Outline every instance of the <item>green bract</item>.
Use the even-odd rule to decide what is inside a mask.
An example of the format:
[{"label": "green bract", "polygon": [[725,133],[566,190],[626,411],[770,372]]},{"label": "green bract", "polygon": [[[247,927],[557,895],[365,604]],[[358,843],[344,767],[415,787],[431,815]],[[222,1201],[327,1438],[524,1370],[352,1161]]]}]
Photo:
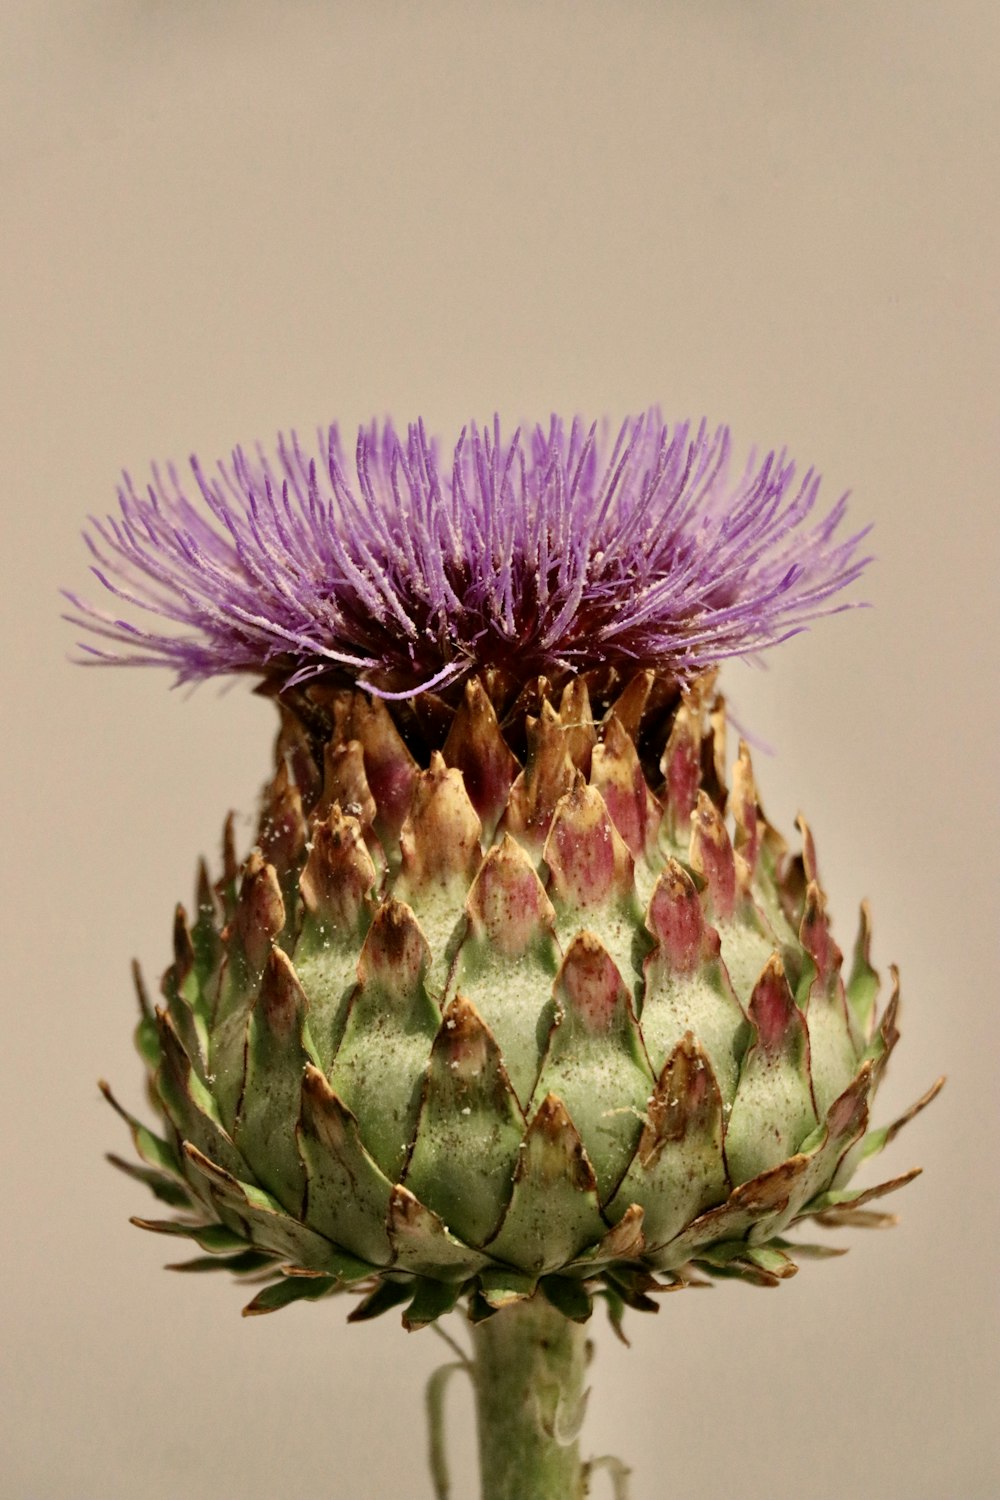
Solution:
[{"label": "green bract", "polygon": [[407,1326],[427,1324],[465,1298],[474,1319],[540,1292],[571,1319],[587,1318],[596,1292],[619,1319],[623,1304],[654,1309],[649,1293],[711,1274],[771,1285],[796,1270],[786,1233],[808,1218],[825,1225],[872,1222],[860,1206],[915,1174],[862,1191],[847,1186],[857,1164],[883,1147],[903,1122],[869,1133],[869,1105],[897,1036],[897,986],[880,1018],[865,911],[847,982],[829,927],[809,829],[794,859],[761,814],[745,745],[724,789],[724,711],[705,680],[686,696],[648,670],[622,686],[607,676],[568,678],[556,703],[544,679],[507,703],[499,678],[471,679],[455,707],[431,695],[390,706],[355,689],[314,686],[282,695],[276,774],[265,791],[257,846],[240,870],[227,834],[223,878],[213,890],[203,870],[193,925],[178,911],[173,961],[155,1014],[143,994],[139,1043],[165,1130],[161,1139],[128,1116],[143,1167],[128,1167],[180,1216],[143,1225],[189,1238],[210,1254],[187,1264],[276,1274],[246,1309],[258,1313],[355,1286],[366,1294],[351,1316],[366,1317],[403,1303]]}]

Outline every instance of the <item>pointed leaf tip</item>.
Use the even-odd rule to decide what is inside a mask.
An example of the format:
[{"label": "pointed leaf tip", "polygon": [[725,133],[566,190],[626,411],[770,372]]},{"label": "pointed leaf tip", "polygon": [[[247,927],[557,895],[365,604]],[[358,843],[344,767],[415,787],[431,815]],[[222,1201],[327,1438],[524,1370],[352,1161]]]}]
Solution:
[{"label": "pointed leaf tip", "polygon": [[259,972],[263,969],[273,941],[281,932],[285,923],[285,909],[276,872],[273,866],[266,863],[258,851],[253,852],[246,863],[237,901],[235,921],[237,935],[251,970]]},{"label": "pointed leaf tip", "polygon": [[145,1022],[152,1022],[154,1018],[154,1010],[138,959],[133,959],[131,965],[132,978],[141,1017]]},{"label": "pointed leaf tip", "polygon": [[430,949],[411,908],[403,902],[390,898],[378,910],[370,928],[359,958],[358,972],[361,985],[380,983],[395,992],[411,993],[419,987],[430,965],[431,959]]},{"label": "pointed leaf tip", "polygon": [[334,804],[326,818],[314,826],[310,852],[299,881],[299,887],[307,910],[323,924],[351,936],[356,934],[360,916],[376,882],[376,869],[364,842],[361,824],[357,817],[346,815],[338,804]]},{"label": "pointed leaf tip", "polygon": [[176,903],[172,936],[176,981],[179,989],[183,984],[184,980],[194,967],[195,954],[186,912],[182,903]]},{"label": "pointed leaf tip", "polygon": [[629,995],[616,965],[598,937],[584,930],[572,942],[555,981],[554,995],[559,1008],[549,1034],[545,1058],[536,1088],[540,1097],[553,1091],[564,1103],[582,1139],[600,1186],[602,1202],[615,1190],[634,1154],[641,1128],[642,1111],[654,1082]]},{"label": "pointed leaf tip", "polygon": [[801,858],[807,884],[813,882],[820,884],[814,838],[809,824],[803,814],[799,813],[796,818],[796,825],[799,829],[802,840],[802,851]]},{"label": "pointed leaf tip", "polygon": [[615,1213],[621,1204],[638,1203],[645,1209],[644,1234],[649,1247],[661,1248],[704,1211],[725,1201],[729,1188],[723,1153],[723,1100],[706,1052],[689,1032],[666,1060],[645,1110],[645,1121],[635,1156],[610,1208]]},{"label": "pointed leaf tip", "polygon": [[262,1022],[277,1040],[286,1041],[294,1032],[308,1008],[308,1001],[289,957],[279,947],[272,947],[264,971],[256,1011]]},{"label": "pointed leaf tip", "polygon": [[480,840],[482,825],[465,788],[461,771],[447,767],[441,753],[433,751],[429,768],[416,776],[410,809],[401,829],[402,873],[408,888],[423,889],[430,885],[445,884],[457,876],[468,881],[481,860]]},{"label": "pointed leaf tip", "polygon": [[227,815],[223,826],[222,855],[223,877],[222,881],[223,889],[219,894],[225,896],[226,888],[234,886],[239,876],[239,867],[236,849],[235,826],[235,815],[231,810]]},{"label": "pointed leaf tip", "polygon": [[630,678],[626,686],[613,705],[611,713],[631,740],[635,741],[638,735],[656,677],[654,672],[648,668],[640,671]]},{"label": "pointed leaf tip", "polygon": [[345,727],[345,738],[356,738],[362,746],[365,773],[376,807],[375,822],[376,830],[386,847],[398,840],[402,826],[410,806],[418,768],[395,725],[385,702],[376,696],[370,699],[358,692],[352,695],[349,723]]},{"label": "pointed leaf tip", "polygon": [[573,909],[592,908],[632,893],[634,889],[634,863],[627,846],[614,826],[603,798],[598,790],[578,779],[575,786],[558,802],[542,855],[550,873],[552,892],[558,906]]},{"label": "pointed leaf tip", "polygon": [[614,712],[606,724],[603,740],[594,747],[592,758],[591,785],[601,794],[613,823],[635,859],[641,859],[653,844],[661,813],[659,805],[648,787],[635,744]]},{"label": "pointed leaf tip", "polygon": [[565,685],[560,696],[558,718],[563,730],[567,751],[576,769],[585,777],[590,774],[592,753],[597,741],[597,736],[586,679],[582,676],[573,676]]},{"label": "pointed leaf tip", "polygon": [[433,1073],[436,1059],[440,1064],[442,1081],[450,1079],[459,1096],[471,1086],[478,1091],[484,1077],[494,1078],[499,1087],[506,1081],[501,1057],[495,1041],[473,1004],[461,994],[457,994],[447,1007],[433,1049],[431,1067]]},{"label": "pointed leaf tip", "polygon": [[561,1099],[550,1091],[544,1098],[532,1117],[519,1163],[517,1177],[520,1182],[529,1169],[529,1163],[535,1162],[534,1170],[540,1182],[550,1185],[564,1177],[577,1189],[584,1192],[596,1190],[596,1179],[579,1135]]},{"label": "pointed leaf tip", "polygon": [[296,866],[306,845],[307,833],[300,789],[292,782],[286,763],[281,760],[273,780],[265,790],[264,800],[256,839],[265,859],[283,872],[290,870]]},{"label": "pointed leaf tip", "polygon": [[262,1315],[278,1311],[299,1301],[316,1301],[336,1291],[338,1284],[334,1277],[320,1276],[288,1277],[264,1287],[242,1310],[242,1316],[246,1317]]},{"label": "pointed leaf tip", "polygon": [[644,1231],[645,1211],[640,1204],[632,1202],[618,1221],[603,1238],[595,1252],[595,1260],[626,1261],[640,1258],[646,1246]]},{"label": "pointed leaf tip", "polygon": [[690,973],[705,960],[717,957],[719,952],[719,938],[717,932],[706,925],[703,908],[693,881],[680,864],[671,858],[657,880],[647,911],[647,926],[673,970],[680,973]]},{"label": "pointed leaf tip", "polygon": [[796,1005],[778,955],[774,954],[767,962],[750,998],[748,1014],[756,1036],[744,1056],[738,1087],[726,1133],[725,1150],[733,1183],[743,1184],[783,1162],[798,1149],[818,1124],[810,1074],[809,1038],[803,1014]]},{"label": "pointed leaf tip", "polygon": [[568,1011],[582,1022],[587,1031],[597,1034],[610,1030],[617,1018],[627,1015],[631,1009],[630,999],[618,969],[607,950],[594,934],[584,930],[577,934],[566,954],[556,980],[556,993]]},{"label": "pointed leaf tip", "polygon": [[487,1247],[490,1255],[534,1275],[563,1266],[602,1235],[605,1227],[599,1211],[596,1177],[577,1130],[560,1098],[549,1092],[538,1107],[527,1130],[518,1155],[512,1193],[498,1231]]},{"label": "pointed leaf tip", "polygon": [[517,770],[517,761],[503,738],[493,705],[479,677],[473,677],[466,682],[463,698],[449,731],[442,753],[445,763],[460,770],[471,802],[483,825],[485,834],[489,838],[504,810]]},{"label": "pointed leaf tip", "polygon": [[689,859],[692,867],[698,876],[704,880],[709,910],[715,918],[725,920],[732,917],[735,907],[737,885],[734,853],[722,815],[703,789],[698,794],[691,830]]},{"label": "pointed leaf tip", "polygon": [[529,717],[526,722],[528,753],[525,768],[514,781],[500,827],[514,836],[534,855],[540,853],[551,825],[553,810],[561,797],[573,786],[578,774],[567,748],[565,733],[558,716],[546,698],[537,719]]},{"label": "pointed leaf tip", "polygon": [[297,1129],[298,1147],[307,1175],[305,1222],[345,1250],[374,1265],[386,1265],[392,1257],[385,1226],[392,1186],[373,1160],[361,1141],[357,1119],[332,1089],[321,1071],[307,1062],[302,1081],[301,1116]]},{"label": "pointed leaf tip", "polygon": [[801,943],[812,959],[821,983],[826,987],[839,971],[843,956],[831,935],[825,898],[816,880],[810,880],[806,893],[805,905],[800,925],[799,934]]},{"label": "pointed leaf tip", "polygon": [[760,1043],[766,1052],[772,1054],[780,1050],[792,1034],[803,1035],[804,1029],[801,1014],[798,1010],[786,978],[781,958],[775,953],[767,962],[751,996],[748,1012],[751,1021],[756,1029]]},{"label": "pointed leaf tip", "polygon": [[749,749],[745,741],[740,739],[738,757],[734,767],[732,791],[730,801],[736,825],[735,850],[744,862],[748,872],[752,875],[756,867],[761,835],[758,797]]},{"label": "pointed leaf tip", "polygon": [[377,813],[377,806],[366,776],[363,747],[358,739],[351,739],[344,742],[332,741],[327,745],[324,756],[323,792],[316,814],[323,819],[336,807],[343,814],[356,820],[360,831],[367,833],[372,829]]},{"label": "pointed leaf tip", "polygon": [[668,829],[672,838],[678,842],[687,835],[696,804],[701,778],[701,712],[694,704],[684,700],[677,709],[668,742],[660,762],[660,769],[665,779],[664,795],[666,800]]},{"label": "pointed leaf tip", "polygon": [[395,1264],[400,1270],[447,1280],[461,1280],[476,1273],[486,1262],[487,1257],[452,1233],[438,1213],[424,1203],[407,1186],[397,1185],[392,1191],[387,1218],[387,1231],[396,1257]]},{"label": "pointed leaf tip", "polygon": [[448,1007],[433,1045],[413,1147],[405,1175],[406,1185],[468,1244],[481,1245],[495,1232],[510,1191],[525,1123],[494,1038],[470,1002],[458,994]]},{"label": "pointed leaf tip", "polygon": [[507,958],[521,957],[542,932],[552,931],[556,914],[533,865],[519,844],[509,835],[504,835],[502,842],[491,849],[482,864],[469,894],[466,909],[473,935],[490,943]]},{"label": "pointed leaf tip", "polygon": [[647,1118],[638,1148],[638,1158],[646,1168],[653,1166],[667,1143],[682,1141],[693,1131],[710,1138],[717,1137],[721,1150],[723,1105],[721,1095],[708,1055],[692,1033],[688,1032],[666,1061],[647,1107]]},{"label": "pointed leaf tip", "polygon": [[877,1000],[882,978],[871,963],[871,914],[867,900],[861,902],[859,926],[853,952],[851,969],[846,988],[848,1004],[858,1031],[863,1042],[870,1041],[875,1025]]}]

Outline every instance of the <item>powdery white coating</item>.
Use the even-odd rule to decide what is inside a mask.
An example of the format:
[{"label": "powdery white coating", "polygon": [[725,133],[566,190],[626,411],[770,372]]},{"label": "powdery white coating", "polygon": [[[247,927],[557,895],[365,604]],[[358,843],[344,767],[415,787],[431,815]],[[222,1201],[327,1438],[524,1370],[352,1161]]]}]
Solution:
[{"label": "powdery white coating", "polygon": [[120,515],[91,520],[86,536],[96,577],[117,599],[155,621],[144,627],[67,593],[77,613],[67,617],[112,647],[81,643],[90,663],[172,666],[180,683],[234,671],[277,675],[292,684],[338,668],[380,697],[405,697],[495,665],[519,678],[612,665],[628,671],[652,665],[685,681],[723,657],[749,654],[788,637],[817,616],[850,606],[830,602],[870,561],[857,553],[866,531],[836,540],[847,496],[819,520],[814,515],[821,480],[811,469],[800,479],[785,452],[749,457],[739,477],[730,477],[730,431],[684,422],[670,428],[655,410],[625,421],[615,435],[607,424],[558,420],[504,438],[499,425],[464,428],[449,459],[419,421],[398,434],[391,422],[360,429],[350,475],[336,425],[318,435],[316,451],[306,452],[295,434],[279,437],[274,455],[238,448],[210,474],[192,456],[187,488],[175,467],[154,471],[144,493],[125,475],[119,491]]}]

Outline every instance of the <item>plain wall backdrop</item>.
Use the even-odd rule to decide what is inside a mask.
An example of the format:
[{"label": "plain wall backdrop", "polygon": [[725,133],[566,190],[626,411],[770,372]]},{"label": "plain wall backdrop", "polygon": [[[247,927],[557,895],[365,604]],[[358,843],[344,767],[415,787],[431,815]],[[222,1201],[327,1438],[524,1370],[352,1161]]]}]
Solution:
[{"label": "plain wall backdrop", "polygon": [[[431,1332],[406,1337],[395,1320],[349,1329],[338,1301],[245,1322],[226,1279],[166,1274],[172,1245],[127,1226],[148,1198],[101,1160],[129,1143],[95,1088],[105,1075],[132,1107],[142,1103],[127,963],[135,953],[154,979],[168,961],[173,902],[189,898],[197,854],[214,853],[226,809],[250,811],[269,762],[273,711],[245,687],[170,694],[166,673],[85,672],[68,664],[74,632],[59,620],[58,585],[86,586],[82,517],[111,508],[118,471],[197,450],[208,459],[286,426],[420,414],[448,437],[468,418],[544,419],[550,411],[623,414],[659,401],[667,414],[730,422],[738,450],[782,445],[823,472],[828,502],[850,487],[855,520],[873,519],[876,562],[859,592],[875,606],[823,622],[771,656],[769,671],[727,666],[723,681],[741,721],[778,751],[756,761],[765,806],[788,833],[798,807],[810,816],[841,946],[851,943],[859,898],[872,899],[877,964],[902,966],[904,1034],[878,1107],[885,1121],[947,1071],[946,1093],[881,1159],[885,1176],[922,1162],[927,1173],[894,1203],[903,1221],[892,1233],[843,1235],[852,1252],[768,1293],[732,1286],[667,1298],[657,1318],[629,1315],[630,1351],[598,1320],[587,1444],[633,1464],[633,1500],[741,1495],[742,1500],[994,1500],[1000,1489],[997,1436],[997,618],[1000,342],[998,8],[988,0],[575,3],[197,3],[193,0],[7,0],[0,23],[0,201],[4,584],[2,1151],[2,1494],[5,1500],[427,1499],[422,1384],[447,1352]],[[449,1406],[456,1498],[475,1490],[471,1399],[455,1385]]]}]

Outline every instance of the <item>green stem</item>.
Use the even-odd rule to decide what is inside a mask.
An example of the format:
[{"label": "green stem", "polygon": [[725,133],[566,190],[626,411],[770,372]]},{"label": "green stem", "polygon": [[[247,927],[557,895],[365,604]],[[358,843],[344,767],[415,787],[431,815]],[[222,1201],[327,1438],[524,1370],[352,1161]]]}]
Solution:
[{"label": "green stem", "polygon": [[577,1437],[583,1414],[586,1343],[584,1327],[571,1321],[537,1295],[529,1301],[513,1304],[473,1327],[474,1369],[483,1500],[582,1500],[586,1490]]}]

